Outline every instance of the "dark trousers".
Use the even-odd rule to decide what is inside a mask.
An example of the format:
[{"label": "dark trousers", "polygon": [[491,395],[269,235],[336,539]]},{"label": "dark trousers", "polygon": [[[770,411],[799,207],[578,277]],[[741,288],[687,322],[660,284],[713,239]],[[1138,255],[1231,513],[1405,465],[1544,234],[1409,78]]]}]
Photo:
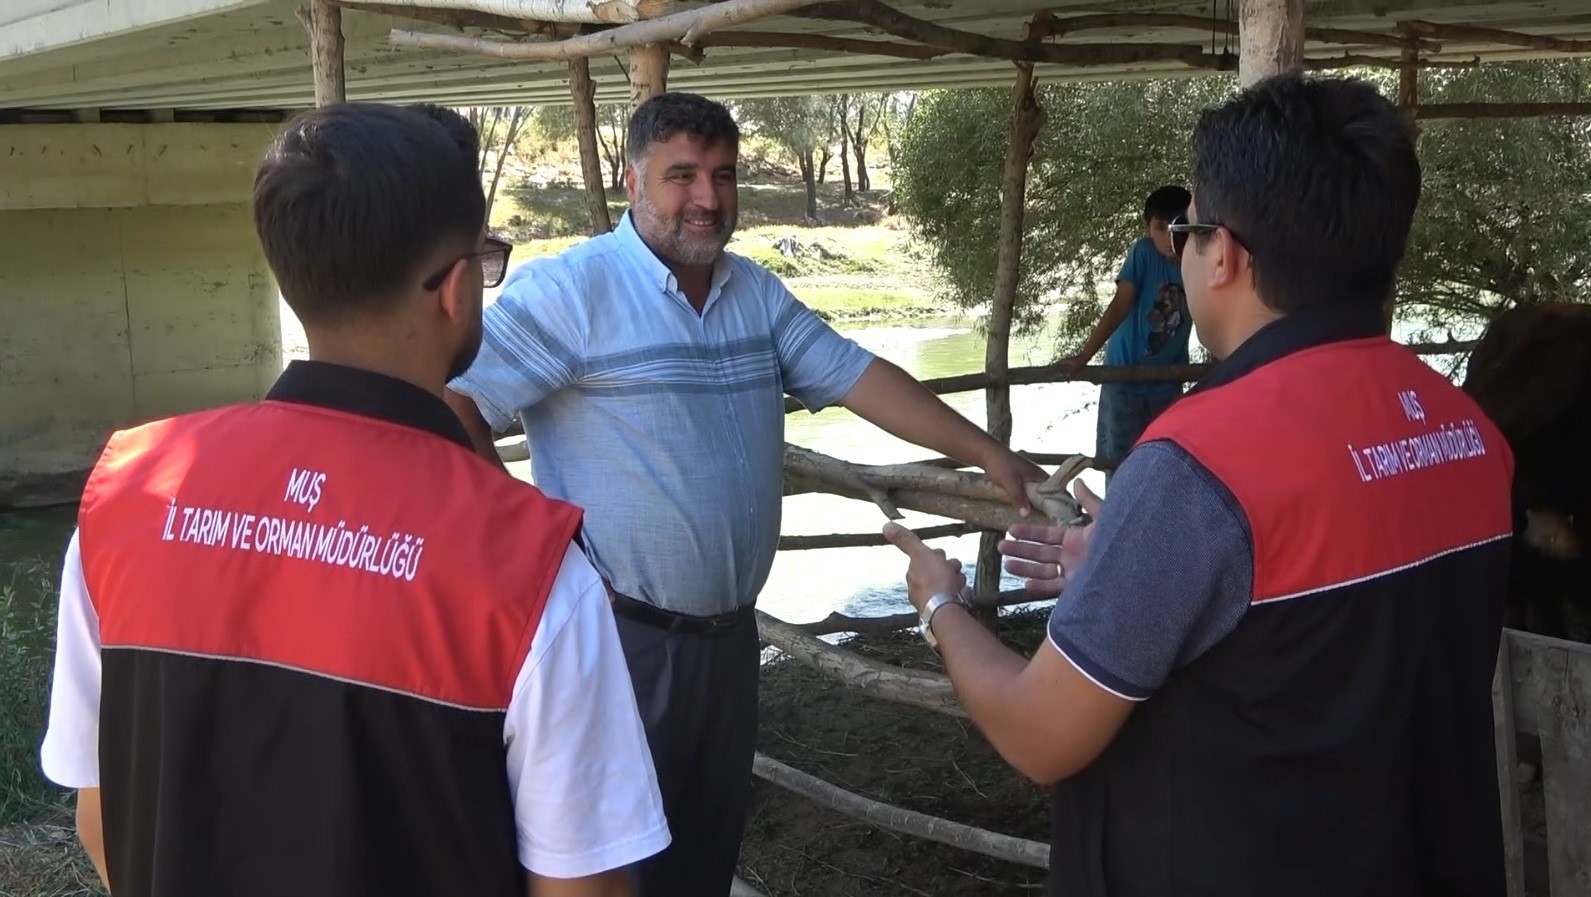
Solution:
[{"label": "dark trousers", "polygon": [[[1118,462],[1126,455],[1154,419],[1182,395],[1180,384],[1102,384],[1098,408],[1096,442],[1096,458]],[[1114,471],[1106,475],[1108,484]]]},{"label": "dark trousers", "polygon": [[749,613],[733,630],[713,635],[675,633],[619,615],[617,625],[656,770],[672,841],[668,849],[638,865],[638,897],[727,897],[735,870],[750,796],[757,728],[760,645],[754,618]]}]

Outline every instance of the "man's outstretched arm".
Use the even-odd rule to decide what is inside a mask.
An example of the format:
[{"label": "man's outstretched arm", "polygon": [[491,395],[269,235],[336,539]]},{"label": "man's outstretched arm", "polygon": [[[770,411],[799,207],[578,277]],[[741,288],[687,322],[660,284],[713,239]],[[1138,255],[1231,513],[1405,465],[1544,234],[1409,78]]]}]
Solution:
[{"label": "man's outstretched arm", "polygon": [[571,879],[558,879],[532,873],[527,876],[527,894],[531,897],[631,897],[634,893],[630,875],[626,870],[613,870],[595,875]]}]

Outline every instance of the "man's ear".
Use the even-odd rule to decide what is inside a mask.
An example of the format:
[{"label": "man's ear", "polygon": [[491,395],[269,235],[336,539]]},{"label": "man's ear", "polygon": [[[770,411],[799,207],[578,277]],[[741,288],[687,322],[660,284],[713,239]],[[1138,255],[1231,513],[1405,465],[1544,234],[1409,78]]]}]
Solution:
[{"label": "man's ear", "polygon": [[639,175],[634,164],[627,163],[625,173],[625,182],[628,201],[633,206],[636,201]]},{"label": "man's ear", "polygon": [[1243,278],[1250,276],[1250,259],[1247,251],[1237,241],[1230,232],[1222,228],[1209,236],[1208,251],[1217,253],[1210,268],[1209,285],[1213,288],[1223,288],[1237,283]]},{"label": "man's ear", "polygon": [[473,259],[459,259],[449,270],[437,291],[440,306],[444,314],[456,323],[472,312],[471,285],[469,281],[467,266]]}]

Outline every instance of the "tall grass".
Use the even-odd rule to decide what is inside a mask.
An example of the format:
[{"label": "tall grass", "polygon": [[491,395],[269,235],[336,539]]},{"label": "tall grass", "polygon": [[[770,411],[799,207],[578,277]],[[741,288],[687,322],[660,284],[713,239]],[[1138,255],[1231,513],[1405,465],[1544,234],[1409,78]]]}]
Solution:
[{"label": "tall grass", "polygon": [[6,559],[0,566],[0,825],[43,820],[60,815],[63,793],[44,779],[39,766],[38,752],[46,716],[52,667],[58,574],[54,563],[34,555]]}]

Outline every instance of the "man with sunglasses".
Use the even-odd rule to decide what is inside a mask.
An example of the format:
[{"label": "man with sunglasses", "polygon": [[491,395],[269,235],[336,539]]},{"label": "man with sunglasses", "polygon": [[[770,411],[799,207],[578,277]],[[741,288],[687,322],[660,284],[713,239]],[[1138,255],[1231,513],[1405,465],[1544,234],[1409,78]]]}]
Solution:
[{"label": "man with sunglasses", "polygon": [[1028,662],[1002,646],[952,599],[965,583],[958,567],[893,524],[886,533],[911,559],[907,577],[967,713],[1011,764],[1052,789],[1051,894],[1083,897],[1117,894],[1246,894],[1494,897],[1505,892],[1490,686],[1499,645],[1512,535],[1510,448],[1471,399],[1385,333],[1383,306],[1404,253],[1422,183],[1412,135],[1397,107],[1366,82],[1288,75],[1265,80],[1204,114],[1193,136],[1193,199],[1187,221],[1172,224],[1198,335],[1219,362],[1209,375],[1153,423],[1122,464],[1110,494],[1086,527],[1014,527],[1006,567],[1039,593],[1058,594],[1046,642]]},{"label": "man with sunglasses", "polygon": [[[1062,363],[1072,371],[1087,364],[1104,345],[1107,365],[1116,366],[1186,365],[1192,325],[1169,225],[1185,214],[1191,197],[1184,187],[1169,185],[1154,190],[1143,203],[1144,236],[1133,244],[1118,275],[1116,295],[1077,353]],[[1096,458],[1117,464],[1149,424],[1183,393],[1180,382],[1145,383],[1110,383],[1101,385],[1097,416]]]},{"label": "man with sunglasses", "polygon": [[265,401],[170,418],[114,434],[86,486],[63,572],[58,647],[42,767],[52,781],[78,790],[78,832],[116,897],[440,896],[624,897],[632,893],[628,867],[666,847],[670,836],[606,588],[576,542],[582,511],[512,480],[474,453],[468,435],[441,397],[446,383],[466,369],[481,344],[482,288],[502,279],[509,247],[484,235],[485,203],[466,123],[445,113],[349,103],[318,108],[288,124],[265,156],[254,183],[255,227],[284,299],[304,325],[311,357],[284,370]]}]

